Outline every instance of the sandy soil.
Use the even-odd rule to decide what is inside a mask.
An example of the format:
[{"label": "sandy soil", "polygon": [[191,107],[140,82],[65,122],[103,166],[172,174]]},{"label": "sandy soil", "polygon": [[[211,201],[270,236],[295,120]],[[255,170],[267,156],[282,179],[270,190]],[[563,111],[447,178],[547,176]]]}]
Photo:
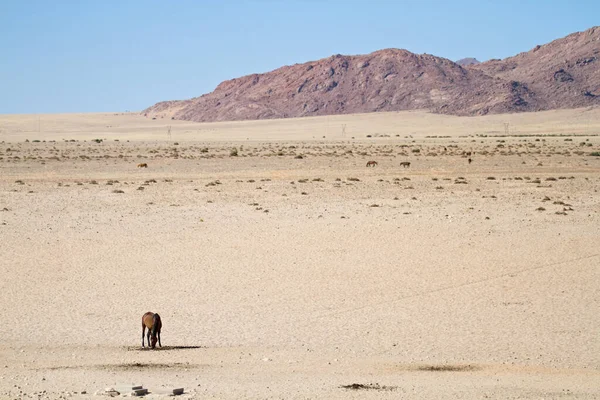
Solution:
[{"label": "sandy soil", "polygon": [[[448,117],[416,112],[238,123],[204,124],[151,120],[132,114],[29,116],[0,116],[0,398],[99,398],[104,389],[138,382],[151,390],[150,398],[164,398],[166,388],[185,387],[183,398],[444,398],[479,399],[600,398],[600,156],[600,111],[593,109],[473,118]],[[159,312],[163,320],[162,349],[141,350],[141,315],[147,311]],[[364,167],[370,159],[379,162],[375,168]],[[510,121],[506,138],[503,121]]]}]

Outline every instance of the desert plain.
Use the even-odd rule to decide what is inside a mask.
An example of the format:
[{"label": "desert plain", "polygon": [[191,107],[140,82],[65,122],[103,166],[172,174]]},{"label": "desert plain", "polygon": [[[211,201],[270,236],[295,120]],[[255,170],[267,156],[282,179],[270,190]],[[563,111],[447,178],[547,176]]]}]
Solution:
[{"label": "desert plain", "polygon": [[[419,111],[243,122],[201,123],[146,118],[136,113],[37,115],[0,115],[0,399],[103,398],[105,389],[140,383],[150,390],[149,398],[166,398],[167,389],[184,387],[182,398],[218,398],[233,399],[292,398],[521,399],[600,399],[600,108],[474,117],[443,116]],[[141,347],[141,315],[148,310],[159,313],[163,319],[162,346],[152,351]]]}]

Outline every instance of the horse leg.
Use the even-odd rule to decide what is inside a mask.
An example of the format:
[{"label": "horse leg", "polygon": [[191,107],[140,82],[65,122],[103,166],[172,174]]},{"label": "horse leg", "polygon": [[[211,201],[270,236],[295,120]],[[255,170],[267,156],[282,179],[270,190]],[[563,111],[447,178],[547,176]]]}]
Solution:
[{"label": "horse leg", "polygon": [[145,330],[146,328],[144,323],[142,323],[142,348],[144,348],[144,340]]},{"label": "horse leg", "polygon": [[159,346],[162,347],[160,335],[160,331],[157,332]]},{"label": "horse leg", "polygon": [[152,349],[151,334],[151,329],[148,329],[147,336],[147,341],[150,349],[151,347]]}]

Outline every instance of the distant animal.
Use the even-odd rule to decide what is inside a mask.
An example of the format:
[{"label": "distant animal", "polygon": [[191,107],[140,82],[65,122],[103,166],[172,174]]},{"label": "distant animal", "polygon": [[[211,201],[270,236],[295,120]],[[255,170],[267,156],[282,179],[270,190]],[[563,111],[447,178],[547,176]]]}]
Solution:
[{"label": "distant animal", "polygon": [[366,165],[366,167],[374,167],[378,165],[379,164],[375,161],[368,161]]},{"label": "distant animal", "polygon": [[139,168],[146,168],[148,167],[147,163],[141,163],[136,166]]},{"label": "distant animal", "polygon": [[472,159],[470,158],[468,158],[468,163],[471,164],[472,163]]},{"label": "distant animal", "polygon": [[409,168],[411,163],[409,162],[402,162],[399,164],[405,168]]},{"label": "distant animal", "polygon": [[142,318],[142,347],[144,347],[144,339],[146,327],[148,329],[147,338],[148,346],[154,349],[158,340],[160,348],[162,346],[160,338],[160,334],[162,326],[162,322],[159,314],[154,313],[150,312],[146,312]]}]

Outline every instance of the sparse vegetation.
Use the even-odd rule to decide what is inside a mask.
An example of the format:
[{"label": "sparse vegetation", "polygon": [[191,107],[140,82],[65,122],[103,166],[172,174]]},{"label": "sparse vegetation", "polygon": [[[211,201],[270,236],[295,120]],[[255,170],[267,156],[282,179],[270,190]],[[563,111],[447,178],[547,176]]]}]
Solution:
[{"label": "sparse vegetation", "polygon": [[339,386],[341,388],[349,390],[364,390],[387,391],[393,391],[397,389],[397,387],[395,386],[384,386],[377,384],[379,383],[372,384],[374,383],[364,384],[354,383],[352,384]]},{"label": "sparse vegetation", "polygon": [[428,365],[424,366],[421,366],[417,368],[419,371],[442,372],[459,372],[472,371],[478,369],[474,366],[470,365]]}]

